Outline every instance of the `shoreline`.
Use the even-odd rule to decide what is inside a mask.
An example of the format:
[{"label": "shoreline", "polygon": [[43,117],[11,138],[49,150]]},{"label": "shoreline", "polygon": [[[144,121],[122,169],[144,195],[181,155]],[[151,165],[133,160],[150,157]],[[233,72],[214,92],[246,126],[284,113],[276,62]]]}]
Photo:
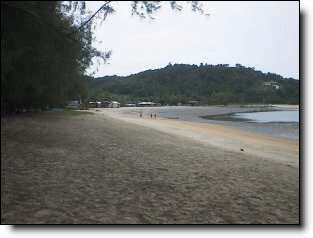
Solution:
[{"label": "shoreline", "polygon": [[[216,116],[218,118],[231,113],[245,113],[257,111],[264,111],[265,107],[254,105],[250,105],[245,107],[241,107],[237,105],[230,106],[202,106],[196,107],[180,106],[158,107],[142,108],[138,107],[130,108],[120,108],[116,111],[121,113],[123,117],[132,116],[137,119],[139,112],[144,112],[144,114],[156,113],[159,117],[167,119],[183,121],[196,122],[207,124],[214,124],[223,125],[234,128],[238,128],[243,130],[247,130],[254,133],[273,136],[279,138],[286,138],[299,140],[299,123],[278,123],[274,122],[268,123],[262,123],[234,120],[215,120]],[[284,111],[288,107],[288,111],[294,111],[295,105],[285,105],[285,108],[277,108],[275,109],[267,107],[266,110],[275,111]],[[213,119],[207,119],[207,117],[213,117]]]},{"label": "shoreline", "polygon": [[[174,120],[127,118],[109,110],[104,109],[92,114],[69,115],[57,113],[38,114],[31,116],[19,116],[1,119],[1,223],[6,224],[121,224],[299,224],[299,173],[298,160],[294,158],[276,159],[257,155],[248,151],[240,152],[237,147],[232,151],[216,145],[210,145],[214,141],[221,145],[226,144],[235,137],[252,139],[243,135],[245,132],[219,125],[204,126],[199,123],[178,122]],[[277,150],[278,140],[266,141]],[[200,133],[204,140],[210,140],[201,142]],[[258,137],[258,144],[263,139]],[[285,151],[277,151],[281,155]]]},{"label": "shoreline", "polygon": [[[260,123],[247,118],[241,117],[233,117],[237,114],[248,113],[267,112],[281,112],[294,111],[298,111],[296,110],[258,110],[254,111],[240,112],[241,113],[236,112],[221,114],[204,116],[200,116],[201,118],[209,120],[221,121],[240,122],[249,122]],[[262,122],[262,124],[299,124],[299,122],[297,121],[279,121],[271,122],[273,121],[269,121],[267,122]]]},{"label": "shoreline", "polygon": [[98,115],[104,114],[119,121],[123,121],[150,128],[165,133],[183,137],[191,139],[205,145],[209,145],[224,150],[248,154],[272,160],[290,163],[297,167],[299,163],[299,141],[297,140],[285,138],[280,138],[244,130],[241,128],[235,128],[230,126],[210,123],[203,123],[169,119],[161,118],[155,119],[134,117],[133,115],[122,113],[114,109],[97,109],[97,111],[93,110]]}]

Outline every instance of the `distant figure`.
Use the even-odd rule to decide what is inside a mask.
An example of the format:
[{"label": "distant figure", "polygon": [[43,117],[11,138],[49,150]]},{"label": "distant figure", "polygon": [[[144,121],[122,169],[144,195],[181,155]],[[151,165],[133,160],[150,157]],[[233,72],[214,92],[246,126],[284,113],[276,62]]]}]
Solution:
[{"label": "distant figure", "polygon": [[139,113],[140,117],[141,119],[142,117],[142,112]]},{"label": "distant figure", "polygon": [[156,120],[156,114],[155,112],[154,117]]},{"label": "distant figure", "polygon": [[153,116],[151,112],[150,116],[151,120]]}]

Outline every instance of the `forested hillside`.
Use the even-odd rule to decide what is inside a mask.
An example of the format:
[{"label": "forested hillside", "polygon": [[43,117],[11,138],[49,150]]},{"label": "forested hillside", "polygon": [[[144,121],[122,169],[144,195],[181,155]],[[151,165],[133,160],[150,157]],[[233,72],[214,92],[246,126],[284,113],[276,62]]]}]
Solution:
[{"label": "forested hillside", "polygon": [[[221,65],[203,65],[169,64],[167,67],[154,70],[149,70],[136,74],[125,77],[115,76],[109,76],[89,79],[89,92],[91,100],[112,99],[121,101],[122,103],[142,101],[151,101],[158,102],[162,104],[177,105],[178,103],[187,104],[189,100],[199,100],[202,105],[211,104],[250,103],[278,103],[299,104],[299,81],[292,78],[284,78],[279,75],[271,73],[264,73],[253,68],[249,68],[238,64],[234,67],[225,64]],[[272,86],[267,86],[263,84],[266,82],[272,82],[279,86],[279,90]]]}]

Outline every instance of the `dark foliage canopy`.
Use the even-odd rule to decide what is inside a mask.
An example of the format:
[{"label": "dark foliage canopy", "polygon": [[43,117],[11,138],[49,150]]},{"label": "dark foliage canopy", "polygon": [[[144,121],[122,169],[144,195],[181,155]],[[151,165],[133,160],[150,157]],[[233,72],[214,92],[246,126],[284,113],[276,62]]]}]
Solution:
[{"label": "dark foliage canopy", "polygon": [[[149,70],[136,74],[125,77],[113,76],[109,76],[97,78],[89,78],[89,85],[92,97],[89,99],[93,100],[111,97],[124,103],[130,102],[145,101],[145,100],[158,102],[162,104],[176,105],[179,103],[185,104],[192,100],[199,100],[203,105],[212,104],[249,103],[282,103],[299,104],[299,81],[292,78],[284,78],[279,75],[271,73],[264,73],[253,68],[243,66],[238,63],[234,68],[226,64],[214,65],[200,64],[200,66],[195,65],[177,64],[171,65],[170,63],[167,67],[154,70]],[[278,89],[273,86],[267,86],[266,83],[271,82],[279,86]]]},{"label": "dark foliage canopy", "polygon": [[[192,100],[197,100],[204,104],[253,103],[299,103],[299,81],[291,78],[284,78],[279,75],[270,73],[265,74],[259,71],[239,65],[232,67],[225,65],[187,65],[181,64],[169,65],[162,69],[147,71],[125,77],[112,76],[95,79],[85,76],[86,69],[93,63],[92,59],[97,58],[101,59],[105,62],[111,56],[111,52],[100,52],[92,47],[92,28],[99,19],[103,21],[107,16],[115,11],[113,1],[104,1],[102,6],[94,13],[87,13],[85,1],[52,1],[48,2],[30,1],[1,1],[1,112],[14,112],[25,109],[44,109],[59,106],[64,106],[66,101],[79,98],[84,101],[91,100],[114,99],[126,103],[146,100],[173,105],[180,103],[185,104]],[[153,18],[153,14],[159,10],[163,3],[159,1],[133,1],[131,7],[131,13],[142,18]],[[207,16],[198,1],[192,1],[188,3],[192,10]],[[173,10],[182,11],[183,5],[175,1],[170,1],[170,5]],[[274,81],[280,88],[264,86],[264,82]]]},{"label": "dark foliage canopy", "polygon": [[[87,13],[85,1],[52,1],[48,2],[30,1],[1,1],[1,114],[31,109],[44,109],[59,106],[64,106],[66,101],[72,99],[87,99],[86,81],[83,77],[88,67],[93,63],[92,59],[97,58],[105,61],[111,56],[111,52],[100,52],[92,47],[92,26],[97,25],[98,20],[105,20],[107,16],[115,11],[113,1],[104,1],[102,6],[95,13]],[[134,1],[130,10],[132,14],[144,18],[153,18],[153,13],[159,10],[162,5],[161,1]],[[190,1],[191,10],[204,14],[200,4],[196,1]],[[172,0],[170,4],[173,10],[181,11],[183,6]]]},{"label": "dark foliage canopy", "polygon": [[23,109],[44,108],[63,105],[66,100],[80,96],[83,97],[85,93],[85,86],[82,80],[82,76],[85,70],[90,64],[92,58],[101,54],[91,47],[92,40],[90,26],[81,31],[77,31],[69,36],[69,32],[73,32],[77,28],[73,23],[73,19],[65,15],[61,8],[61,2],[40,2],[36,1],[18,2],[5,1],[1,3],[1,108],[2,112],[14,112]]}]

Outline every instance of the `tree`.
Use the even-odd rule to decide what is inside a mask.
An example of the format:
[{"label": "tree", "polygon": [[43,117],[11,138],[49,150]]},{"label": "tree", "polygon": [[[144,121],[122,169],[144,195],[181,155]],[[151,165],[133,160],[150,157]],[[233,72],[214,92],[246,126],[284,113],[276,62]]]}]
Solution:
[{"label": "tree", "polygon": [[[82,77],[85,71],[89,66],[93,57],[99,57],[105,60],[110,56],[98,51],[91,46],[92,41],[91,28],[90,24],[85,26],[84,30],[77,31],[77,26],[73,25],[73,19],[65,14],[62,10],[62,6],[61,2],[53,2],[43,3],[34,1],[26,2],[12,2],[6,1],[1,3],[1,112],[13,112],[25,109],[43,108],[63,105],[66,100],[85,95],[85,87],[82,81]],[[67,33],[74,32],[70,35]]]},{"label": "tree", "polygon": [[[63,106],[66,100],[79,97],[85,99],[88,93],[85,87],[84,75],[86,70],[92,62],[93,57],[105,61],[111,57],[111,51],[100,52],[91,46],[93,40],[91,27],[97,23],[96,19],[105,20],[107,16],[115,11],[113,1],[105,1],[101,7],[93,14],[86,13],[86,5],[84,1],[73,1],[63,2],[55,1],[47,2],[29,1],[25,2],[3,1],[1,5],[1,112],[15,112],[20,110]],[[153,14],[161,8],[162,3],[155,1],[134,1],[131,6],[131,14],[144,18],[153,18]],[[193,0],[190,4],[192,10],[204,14],[200,3]],[[183,7],[175,1],[169,2],[173,10],[181,11]],[[142,95],[147,97],[144,90]]]},{"label": "tree", "polygon": [[271,77],[250,68],[243,67],[239,70],[235,67],[230,67],[227,65],[204,65],[201,67],[194,67],[193,65],[175,64],[170,67],[166,67],[155,70],[148,70],[129,76],[124,77],[114,76],[99,78],[89,81],[89,87],[94,91],[105,89],[111,92],[118,98],[123,98],[127,97],[132,98],[132,101],[139,101],[143,98],[148,98],[153,97],[153,100],[162,104],[170,104],[174,105],[180,102],[186,104],[191,100],[199,100],[202,105],[210,104],[249,103],[263,103],[263,97],[266,103],[299,103],[299,81],[294,79],[289,79],[283,78],[278,81],[280,88],[279,90],[272,88],[265,88],[263,83],[273,80]]}]

